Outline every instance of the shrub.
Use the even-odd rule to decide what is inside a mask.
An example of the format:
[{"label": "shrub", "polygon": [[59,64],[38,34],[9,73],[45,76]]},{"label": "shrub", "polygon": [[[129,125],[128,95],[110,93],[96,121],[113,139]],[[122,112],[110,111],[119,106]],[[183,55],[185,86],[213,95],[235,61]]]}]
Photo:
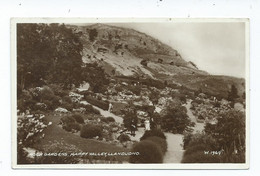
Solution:
[{"label": "shrub", "polygon": [[92,107],[94,106],[88,104],[86,105],[84,105],[84,107],[86,110],[86,112],[96,114],[100,115],[98,114],[100,114],[99,110],[98,110]]},{"label": "shrub", "polygon": [[61,105],[60,100],[61,99],[57,96],[53,96],[51,102],[52,100],[52,105],[51,110],[53,110],[60,106]]},{"label": "shrub", "polygon": [[200,151],[208,151],[213,149],[210,149],[207,145],[203,144],[197,144],[193,146],[189,146],[184,153],[184,155],[191,155],[193,153]]},{"label": "shrub", "polygon": [[84,121],[83,117],[79,114],[75,114],[71,116],[77,121],[75,122],[77,122],[81,124],[85,123],[84,122]]},{"label": "shrub", "polygon": [[221,103],[217,101],[218,102],[214,102],[213,105],[214,107],[218,107],[218,109],[221,105]]},{"label": "shrub", "polygon": [[151,136],[153,137],[148,137],[146,140],[153,142],[161,149],[163,155],[166,153],[168,145],[167,147],[167,141],[166,140],[156,136]]},{"label": "shrub", "polygon": [[63,116],[61,119],[62,123],[66,124],[69,123],[75,123],[76,122],[74,118],[70,116]]},{"label": "shrub", "polygon": [[128,90],[129,90],[134,93],[134,94],[139,96],[141,92],[142,88],[141,90],[141,86],[128,86]]},{"label": "shrub", "polygon": [[108,110],[109,104],[107,101],[101,101],[94,98],[90,96],[86,96],[85,98],[88,103],[89,101],[89,103],[94,105],[104,110]]},{"label": "shrub", "polygon": [[162,131],[155,129],[151,130],[145,131],[144,135],[140,138],[141,141],[147,139],[149,137],[156,136],[166,140],[166,137]]},{"label": "shrub", "polygon": [[72,129],[77,130],[75,131],[80,131],[81,129],[81,127],[79,123],[70,123],[66,126],[68,126]]},{"label": "shrub", "polygon": [[184,150],[190,147],[191,146],[200,145],[204,145],[210,147],[212,149],[216,147],[217,145],[216,140],[212,138],[213,137],[204,133],[196,133],[194,134],[190,133],[186,133],[183,138],[183,148]]},{"label": "shrub", "polygon": [[108,122],[115,122],[115,119],[112,117],[108,117],[106,118]]},{"label": "shrub", "polygon": [[72,111],[73,109],[73,104],[71,103],[63,102],[61,106],[69,111]]},{"label": "shrub", "polygon": [[54,96],[54,92],[53,91],[50,87],[46,86],[44,86],[40,92],[40,94],[39,95],[42,100],[52,100],[53,96]]},{"label": "shrub", "polygon": [[63,102],[72,103],[72,101],[71,97],[67,96],[65,96],[62,98]]},{"label": "shrub", "polygon": [[163,161],[163,155],[160,148],[153,142],[146,140],[139,142],[133,146],[132,152],[139,152],[139,155],[131,155],[129,158],[129,162],[132,163],[162,163]]},{"label": "shrub", "polygon": [[131,141],[130,137],[126,134],[121,134],[118,138],[120,142],[121,143],[129,141]]},{"label": "shrub", "polygon": [[101,120],[101,121],[105,123],[109,123],[107,119],[108,118],[103,118],[105,117],[99,119]]},{"label": "shrub", "polygon": [[92,138],[98,136],[100,137],[102,134],[102,128],[101,130],[100,126],[94,125],[86,125],[82,127],[80,132],[80,136],[84,138]]},{"label": "shrub", "polygon": [[81,161],[81,157],[79,156],[70,156],[69,153],[77,153],[82,152],[81,150],[77,148],[77,146],[70,144],[69,144],[62,142],[55,141],[45,146],[43,146],[43,153],[49,154],[50,153],[64,153],[67,155],[61,155],[57,157],[58,156],[51,155],[43,156],[45,155],[39,156],[38,155],[35,159],[34,164],[76,164],[80,162]]},{"label": "shrub", "polygon": [[181,162],[184,163],[219,163],[220,161],[220,156],[217,155],[205,154],[204,151],[197,151],[188,155],[185,155],[185,153]]},{"label": "shrub", "polygon": [[191,104],[195,103],[200,104],[204,103],[203,102],[203,100],[197,99],[196,99],[192,101]]},{"label": "shrub", "polygon": [[121,86],[116,86],[115,89],[117,92],[121,92],[125,89]]}]

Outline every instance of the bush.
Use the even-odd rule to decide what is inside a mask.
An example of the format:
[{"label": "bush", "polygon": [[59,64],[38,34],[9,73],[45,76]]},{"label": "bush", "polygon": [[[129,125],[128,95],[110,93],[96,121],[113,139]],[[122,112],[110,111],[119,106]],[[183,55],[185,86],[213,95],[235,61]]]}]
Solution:
[{"label": "bush", "polygon": [[190,146],[188,147],[184,153],[184,155],[191,155],[193,153],[200,151],[208,151],[213,149],[210,149],[207,145],[203,144],[196,144],[198,145]]},{"label": "bush", "polygon": [[45,155],[40,156],[36,156],[35,160],[33,164],[76,164],[80,162],[81,161],[81,157],[79,156],[70,156],[69,153],[78,153],[82,152],[81,150],[77,148],[78,147],[74,145],[61,142],[57,142],[55,139],[55,141],[47,145],[43,146],[43,153],[49,154],[54,153],[64,153],[69,155],[61,155],[57,157],[58,156],[51,155],[43,156]]},{"label": "bush", "polygon": [[149,137],[151,137],[156,136],[166,140],[166,137],[162,131],[155,129],[151,130],[145,131],[144,135],[140,138],[141,141],[147,139]]},{"label": "bush", "polygon": [[146,140],[139,142],[133,146],[132,152],[139,152],[139,155],[131,155],[129,158],[129,162],[132,163],[162,163],[163,161],[163,155],[161,149],[153,142]]},{"label": "bush", "polygon": [[190,147],[192,147],[196,145],[202,145],[210,147],[212,149],[217,149],[214,147],[217,147],[217,143],[215,139],[212,138],[212,136],[202,133],[196,133],[194,134],[190,133],[186,133],[183,138],[183,149],[185,150]]},{"label": "bush", "polygon": [[107,101],[101,101],[94,98],[90,96],[86,96],[85,98],[88,103],[89,101],[89,103],[94,105],[104,110],[108,110],[109,104]]},{"label": "bush", "polygon": [[80,131],[81,129],[81,127],[79,123],[71,123],[67,125],[71,127],[71,129],[77,130],[75,131]]},{"label": "bush", "polygon": [[185,155],[185,153],[181,162],[184,163],[219,163],[220,161],[220,156],[218,155],[205,154],[204,151],[197,151],[188,155]]},{"label": "bush", "polygon": [[71,116],[63,116],[61,119],[61,120],[63,124],[74,123],[76,122],[74,118]]},{"label": "bush", "polygon": [[98,137],[102,136],[102,128],[101,130],[100,126],[94,125],[86,125],[82,127],[80,132],[80,136],[84,138],[92,138],[98,136],[100,136]]},{"label": "bush", "polygon": [[166,153],[168,145],[167,147],[167,141],[166,140],[156,136],[151,136],[153,137],[148,137],[146,140],[153,142],[161,149],[163,155]]},{"label": "bush", "polygon": [[141,90],[141,86],[128,86],[128,90],[129,90],[134,93],[134,94],[139,96],[141,92],[142,88]]},{"label": "bush", "polygon": [[79,114],[75,114],[71,116],[77,121],[75,122],[77,122],[81,124],[85,123],[84,122],[84,121],[83,117]]},{"label": "bush", "polygon": [[121,143],[129,141],[131,141],[130,137],[126,134],[121,134],[118,138],[118,139],[120,142]]},{"label": "bush", "polygon": [[71,103],[63,102],[61,106],[69,111],[72,111],[73,109],[73,104]]},{"label": "bush", "polygon": [[63,102],[66,102],[71,104],[72,102],[72,101],[71,97],[67,96],[64,96],[62,99]]},{"label": "bush", "polygon": [[99,115],[100,114],[99,110],[98,110],[92,107],[94,106],[88,104],[86,105],[84,105],[84,107],[86,110],[86,112],[95,114]]},{"label": "bush", "polygon": [[108,117],[106,118],[108,122],[115,122],[115,119],[112,117]]}]

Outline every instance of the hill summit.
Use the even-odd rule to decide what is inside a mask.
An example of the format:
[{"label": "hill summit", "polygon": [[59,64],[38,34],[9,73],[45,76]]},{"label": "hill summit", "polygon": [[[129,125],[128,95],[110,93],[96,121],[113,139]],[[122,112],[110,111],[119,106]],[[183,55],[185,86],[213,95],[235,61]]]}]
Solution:
[{"label": "hill summit", "polygon": [[72,28],[74,33],[79,34],[83,47],[82,60],[86,63],[91,63],[95,62],[104,68],[105,72],[111,76],[121,76],[134,77],[149,78],[162,81],[195,90],[203,89],[211,94],[218,94],[227,93],[232,84],[237,85],[240,95],[244,89],[244,79],[240,79],[227,76],[219,76],[211,75],[204,71],[198,69],[195,63],[185,60],[177,50],[146,34],[129,28],[118,27],[105,24],[99,24],[85,25],[86,26],[67,25],[67,27]]}]

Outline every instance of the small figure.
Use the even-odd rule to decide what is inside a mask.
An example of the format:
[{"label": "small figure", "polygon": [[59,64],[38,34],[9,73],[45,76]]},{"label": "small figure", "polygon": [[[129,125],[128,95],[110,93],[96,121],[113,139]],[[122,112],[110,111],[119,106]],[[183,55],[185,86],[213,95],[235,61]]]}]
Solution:
[{"label": "small figure", "polygon": [[108,111],[111,112],[112,112],[113,106],[111,102],[110,101]]},{"label": "small figure", "polygon": [[131,122],[130,130],[131,132],[131,136],[135,136],[136,127],[134,123],[134,118]]},{"label": "small figure", "polygon": [[147,118],[144,122],[145,126],[145,130],[150,130],[150,122]]}]

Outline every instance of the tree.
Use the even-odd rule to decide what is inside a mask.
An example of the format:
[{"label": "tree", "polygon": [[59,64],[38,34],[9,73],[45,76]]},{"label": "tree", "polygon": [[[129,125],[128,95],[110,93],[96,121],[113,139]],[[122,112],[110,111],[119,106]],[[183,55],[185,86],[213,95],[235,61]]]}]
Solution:
[{"label": "tree", "polygon": [[106,87],[109,83],[109,81],[106,74],[105,73],[104,69],[101,67],[95,62],[96,63],[91,63],[85,64],[85,66],[82,70],[82,74],[81,72],[82,78],[83,80],[89,83],[91,88],[92,88],[93,92],[98,93],[105,92],[106,88]]},{"label": "tree", "polygon": [[[245,115],[244,113],[240,111],[231,110],[229,111],[221,114],[219,118],[217,120],[219,121],[215,124],[206,124],[205,128],[205,132],[208,134],[213,136],[217,141],[220,147],[220,149],[224,149],[226,156],[226,161],[232,161],[235,155],[233,154],[239,155],[243,157],[245,152]],[[245,160],[245,158],[240,158],[240,160]]]},{"label": "tree", "polygon": [[237,97],[238,99],[238,91],[236,87],[234,86],[236,85],[232,85],[231,88],[231,89],[228,93],[228,98],[226,98],[230,101],[234,101]]},{"label": "tree", "polygon": [[124,114],[124,118],[123,122],[126,129],[127,128],[129,130],[131,129],[131,125],[134,125],[136,128],[138,120],[136,112],[136,109],[132,103],[130,103],[126,108],[125,106],[124,112],[125,116]]},{"label": "tree", "polygon": [[94,41],[98,34],[98,31],[94,28],[95,29],[90,29],[88,33],[89,33],[89,39],[92,43]]},{"label": "tree", "polygon": [[172,103],[167,107],[165,115],[162,116],[162,128],[166,130],[167,131],[172,131],[170,132],[181,134],[186,131],[191,131],[192,129],[190,128],[194,126],[194,122],[191,122],[191,121],[186,113],[187,113],[187,111],[186,107],[179,105],[181,104],[176,103]]},{"label": "tree", "polygon": [[150,89],[150,91],[149,98],[151,102],[152,100],[153,105],[157,104],[158,102],[159,97],[160,99],[160,92],[155,89]]},{"label": "tree", "polygon": [[69,88],[73,85],[78,86],[82,80],[80,76],[82,61],[82,57],[81,53],[83,48],[78,36],[73,33],[71,29],[67,28],[64,24],[17,24],[17,81],[18,87],[22,90],[30,87],[41,86],[48,83],[55,83],[62,84],[64,88]]}]

